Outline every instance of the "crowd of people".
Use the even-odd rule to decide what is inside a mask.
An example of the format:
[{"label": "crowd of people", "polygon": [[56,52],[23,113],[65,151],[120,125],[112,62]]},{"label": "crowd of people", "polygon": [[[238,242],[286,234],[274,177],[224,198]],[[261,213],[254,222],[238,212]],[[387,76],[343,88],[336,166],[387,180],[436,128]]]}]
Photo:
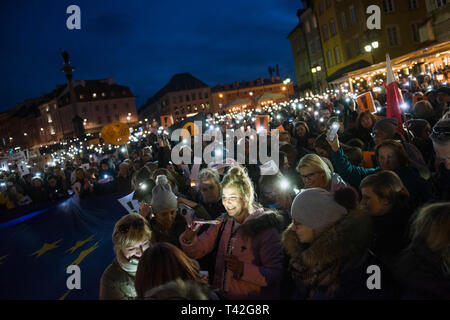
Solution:
[{"label": "crowd of people", "polygon": [[[261,164],[239,164],[223,150],[224,164],[202,164],[196,181],[192,181],[182,165],[173,165],[170,156],[174,143],[155,132],[127,145],[125,152],[121,150],[94,158],[78,158],[61,166],[48,167],[39,175],[5,174],[0,204],[8,209],[16,207],[26,194],[34,202],[50,201],[67,197],[69,192],[81,198],[112,192],[131,193],[140,204],[140,209],[118,220],[112,234],[116,259],[106,269],[100,281],[100,299],[199,299],[203,300],[258,299],[450,299],[450,119],[448,111],[449,88],[443,87],[427,92],[404,91],[405,109],[404,135],[399,134],[397,120],[387,117],[382,93],[374,94],[378,108],[377,113],[359,110],[354,100],[342,95],[324,95],[319,99],[296,99],[287,104],[260,111],[259,115],[271,112],[270,129],[281,128],[278,168],[272,175],[261,174]],[[227,129],[253,125],[255,113],[243,113],[214,119],[225,136]],[[381,273],[381,282],[370,288],[368,279],[370,266],[376,266]],[[413,95],[424,95],[428,98],[411,105]],[[247,160],[250,141],[247,137],[244,141]],[[330,132],[338,123],[339,128],[333,137]]]}]

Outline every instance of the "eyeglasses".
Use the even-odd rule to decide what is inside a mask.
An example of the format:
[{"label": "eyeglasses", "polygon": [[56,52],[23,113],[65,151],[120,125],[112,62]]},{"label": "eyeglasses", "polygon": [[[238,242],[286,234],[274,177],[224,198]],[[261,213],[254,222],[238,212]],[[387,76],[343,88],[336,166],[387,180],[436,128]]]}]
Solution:
[{"label": "eyeglasses", "polygon": [[314,175],[318,173],[319,172],[313,172],[315,173],[311,173],[306,175],[301,175],[302,179],[304,180],[312,178]]},{"label": "eyeglasses", "polygon": [[141,219],[137,219],[132,222],[127,224],[123,224],[118,227],[118,232],[122,234],[127,234],[130,228],[131,227],[132,227],[137,230],[143,229],[145,224],[144,225],[144,221]]},{"label": "eyeglasses", "polygon": [[433,137],[439,140],[442,139],[447,136],[450,136],[450,128],[446,127],[433,127],[432,129],[432,133]]}]

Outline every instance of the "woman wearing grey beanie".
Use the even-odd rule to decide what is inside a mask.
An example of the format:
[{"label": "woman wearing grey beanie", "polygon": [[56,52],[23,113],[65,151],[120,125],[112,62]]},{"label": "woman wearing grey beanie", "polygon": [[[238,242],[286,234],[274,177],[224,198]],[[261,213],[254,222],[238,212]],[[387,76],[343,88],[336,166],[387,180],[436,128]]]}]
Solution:
[{"label": "woman wearing grey beanie", "polygon": [[[164,175],[158,175],[156,179],[156,184],[152,190],[152,197],[150,205],[152,210],[153,216],[147,216],[153,235],[153,242],[168,242],[180,248],[179,238],[180,234],[185,230],[187,224],[185,219],[179,212],[178,207],[178,203],[180,200],[174,193],[169,183],[168,178]],[[205,219],[209,219],[209,216],[205,210],[199,205],[198,208],[194,208],[196,215],[200,218]]]},{"label": "woman wearing grey beanie", "polygon": [[[356,208],[358,196],[354,188],[342,188],[333,194],[321,188],[311,188],[299,193],[294,200],[291,209],[293,222],[282,235],[282,242],[288,258],[287,265],[288,273],[283,282],[282,288],[286,299],[309,299],[318,300],[341,299],[365,299],[388,298],[387,290],[368,290],[366,283],[369,276],[366,272],[368,266],[373,264],[381,266],[377,258],[368,251],[371,240],[371,222],[367,214]],[[382,289],[389,289],[385,281],[384,277],[382,285]]]}]

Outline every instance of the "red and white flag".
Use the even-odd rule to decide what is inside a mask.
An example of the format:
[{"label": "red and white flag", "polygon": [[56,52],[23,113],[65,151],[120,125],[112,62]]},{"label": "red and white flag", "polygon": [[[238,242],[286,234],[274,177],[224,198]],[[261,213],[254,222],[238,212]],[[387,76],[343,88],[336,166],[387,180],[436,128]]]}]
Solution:
[{"label": "red and white flag", "polygon": [[401,106],[403,103],[403,98],[400,90],[395,79],[394,73],[392,67],[390,59],[389,54],[386,54],[386,71],[387,77],[385,87],[386,85],[387,110],[387,115],[386,113],[387,118],[396,118],[398,121],[398,132],[404,136],[403,124],[401,114],[402,113]]}]

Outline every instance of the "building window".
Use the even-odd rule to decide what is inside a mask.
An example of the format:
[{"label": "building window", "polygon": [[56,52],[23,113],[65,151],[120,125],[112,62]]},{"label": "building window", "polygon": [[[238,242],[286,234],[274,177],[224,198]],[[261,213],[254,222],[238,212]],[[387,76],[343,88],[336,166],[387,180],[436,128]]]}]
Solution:
[{"label": "building window", "polygon": [[204,96],[206,100],[209,96],[208,91],[207,93],[206,91],[204,95]]},{"label": "building window", "polygon": [[328,29],[327,25],[323,25],[323,37],[326,42],[329,38]]},{"label": "building window", "polygon": [[203,99],[202,92],[199,92],[198,94],[198,98],[201,99]]},{"label": "building window", "polygon": [[418,0],[410,0],[408,1],[409,9],[409,10],[413,10],[418,8]]},{"label": "building window", "polygon": [[196,95],[197,94],[193,93],[191,95],[193,101],[196,100]]},{"label": "building window", "polygon": [[174,95],[172,102],[173,100],[173,104],[176,104],[177,102],[177,100],[175,96]]},{"label": "building window", "polygon": [[118,121],[119,121],[119,115],[117,114],[115,114],[115,120]]},{"label": "building window", "polygon": [[383,0],[383,8],[385,13],[390,13],[394,11],[394,9],[393,0]]},{"label": "building window", "polygon": [[346,49],[347,60],[350,60],[352,58],[352,54],[351,45],[348,41],[345,45]]},{"label": "building window", "polygon": [[346,16],[345,11],[341,13],[341,21],[343,30],[346,30],[347,28]]},{"label": "building window", "polygon": [[359,38],[355,38],[355,51],[356,55],[360,55],[361,53],[361,47],[360,40]]},{"label": "building window", "polygon": [[420,42],[419,29],[419,25],[416,23],[415,23],[411,25],[412,29],[413,41],[416,42]]},{"label": "building window", "polygon": [[98,117],[98,124],[101,124],[102,122],[102,118],[100,117]]},{"label": "building window", "polygon": [[190,101],[190,99],[189,95],[186,95],[186,101]]},{"label": "building window", "polygon": [[99,111],[99,105],[96,105],[95,109],[96,107],[96,111]]},{"label": "building window", "polygon": [[113,98],[115,95],[114,91],[111,91],[110,94]]},{"label": "building window", "polygon": [[317,21],[315,16],[313,16],[312,19],[313,24],[313,28],[317,29]]},{"label": "building window", "polygon": [[183,98],[180,94],[179,99],[180,104],[182,101],[183,103]]},{"label": "building window", "polygon": [[84,95],[82,94],[80,94],[80,99],[84,99]]},{"label": "building window", "polygon": [[104,107],[105,113],[109,113],[109,106],[106,104]]},{"label": "building window", "polygon": [[326,0],[326,7],[329,8],[331,7],[331,0]]},{"label": "building window", "polygon": [[117,105],[115,104],[113,104],[113,109],[116,110],[117,109]]},{"label": "building window", "polygon": [[102,97],[106,97],[106,96],[105,92],[103,92],[101,93]]},{"label": "building window", "polygon": [[85,106],[82,107],[82,112],[85,113],[87,112],[87,110]]},{"label": "building window", "polygon": [[319,12],[321,16],[324,12],[324,8],[322,0],[319,4]]},{"label": "building window", "polygon": [[310,26],[309,21],[306,21],[305,26],[305,31],[306,33],[310,33]]},{"label": "building window", "polygon": [[336,34],[336,29],[334,20],[330,20],[330,30],[331,36],[337,35]]},{"label": "building window", "polygon": [[330,50],[328,50],[327,53],[328,60],[328,64],[330,67],[333,66],[333,61],[332,54]]},{"label": "building window", "polygon": [[350,15],[351,24],[356,24],[357,22],[356,12],[354,6],[349,7]]},{"label": "building window", "polygon": [[391,47],[396,46],[397,46],[400,44],[399,42],[397,26],[392,26],[386,28],[388,36],[389,44]]},{"label": "building window", "polygon": [[111,117],[109,116],[107,116],[107,123],[111,123],[112,121],[111,122]]},{"label": "building window", "polygon": [[336,64],[340,64],[341,63],[341,59],[339,47],[335,47],[334,52],[335,52]]}]

